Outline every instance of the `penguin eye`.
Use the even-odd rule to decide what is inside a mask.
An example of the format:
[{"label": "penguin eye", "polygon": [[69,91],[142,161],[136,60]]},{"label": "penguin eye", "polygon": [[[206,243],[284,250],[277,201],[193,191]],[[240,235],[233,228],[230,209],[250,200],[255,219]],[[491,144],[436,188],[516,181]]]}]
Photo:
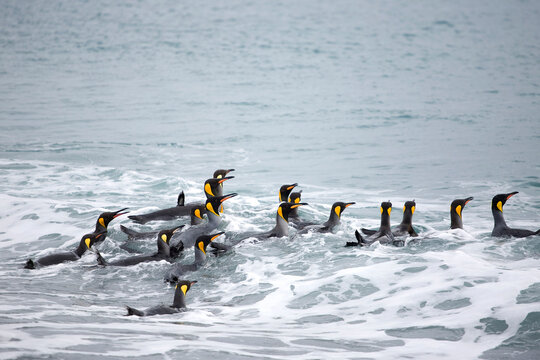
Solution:
[{"label": "penguin eye", "polygon": [[166,244],[168,240],[168,238],[166,234],[162,234],[161,237],[162,241],[163,240]]}]

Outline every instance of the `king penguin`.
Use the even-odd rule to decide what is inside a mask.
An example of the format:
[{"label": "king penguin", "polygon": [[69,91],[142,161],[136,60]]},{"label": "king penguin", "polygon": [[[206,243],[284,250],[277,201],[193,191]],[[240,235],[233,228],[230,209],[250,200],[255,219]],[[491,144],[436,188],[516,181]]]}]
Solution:
[{"label": "king penguin", "polygon": [[310,225],[298,229],[302,229],[297,234],[303,234],[309,232],[309,231],[322,233],[331,232],[338,226],[340,225],[340,219],[343,212],[346,208],[350,206],[355,204],[355,202],[343,203],[345,202],[335,202],[332,206],[330,213],[329,218],[325,223],[317,225]]},{"label": "king penguin", "polygon": [[193,264],[179,264],[181,263],[174,264],[172,268],[165,277],[165,281],[174,282],[178,281],[178,278],[182,276],[186,273],[195,271],[206,263],[206,251],[208,245],[225,232],[220,232],[210,235],[202,235],[197,238],[194,245],[194,254],[195,258]]},{"label": "king penguin", "polygon": [[106,236],[104,232],[100,233],[94,233],[83,235],[80,241],[79,245],[74,251],[55,253],[42,257],[35,261],[28,259],[24,267],[28,269],[34,269],[37,267],[53,265],[65,262],[69,262],[79,260],[82,256],[87,250],[94,251],[92,247],[101,237]]},{"label": "king penguin", "polygon": [[461,199],[457,199],[452,202],[450,210],[451,224],[450,228],[453,229],[463,229],[462,214],[463,209],[467,203],[474,199],[472,198],[474,197],[467,197],[469,198]]},{"label": "king penguin", "polygon": [[97,234],[103,234],[96,243],[104,241],[107,235],[107,231],[109,223],[114,219],[120,216],[129,213],[126,210],[129,208],[124,208],[114,212],[105,212],[100,214],[96,222],[94,233]]},{"label": "king penguin", "polygon": [[170,229],[160,231],[157,238],[157,246],[158,250],[156,254],[150,255],[143,255],[131,257],[109,262],[104,259],[99,252],[96,252],[98,256],[98,264],[105,266],[130,266],[138,264],[143,262],[158,261],[164,260],[171,261],[170,244],[170,240],[173,234],[179,229],[184,225]]},{"label": "king penguin", "polygon": [[139,316],[148,316],[166,314],[172,314],[180,312],[185,311],[186,307],[185,298],[187,293],[193,284],[197,283],[197,281],[182,280],[178,282],[175,288],[175,293],[173,303],[171,306],[160,305],[149,308],[145,310],[140,310],[133,308],[129,306],[125,306],[128,312],[126,316],[134,315]]},{"label": "king penguin", "polygon": [[[415,211],[416,205],[415,200],[411,201],[406,201],[403,208],[403,215],[402,222],[397,226],[392,228],[392,232],[394,237],[408,235],[412,237],[417,237],[418,235],[412,225],[412,218]],[[376,233],[376,230],[370,230],[363,228],[361,230],[363,234],[368,235],[372,235]]]},{"label": "king penguin", "polygon": [[512,237],[521,238],[540,234],[540,229],[536,231],[532,231],[524,229],[515,229],[508,227],[503,216],[503,207],[507,200],[514,195],[518,194],[518,191],[506,194],[499,194],[493,197],[492,202],[491,208],[494,220],[494,227],[491,235],[495,237]]},{"label": "king penguin", "polygon": [[382,202],[380,207],[381,217],[381,221],[379,230],[375,234],[371,235],[364,239],[358,230],[355,231],[355,236],[358,242],[347,242],[345,246],[361,246],[370,245],[378,240],[382,244],[394,244],[395,240],[391,230],[390,223],[390,216],[392,208],[392,205],[390,201],[386,202]]}]

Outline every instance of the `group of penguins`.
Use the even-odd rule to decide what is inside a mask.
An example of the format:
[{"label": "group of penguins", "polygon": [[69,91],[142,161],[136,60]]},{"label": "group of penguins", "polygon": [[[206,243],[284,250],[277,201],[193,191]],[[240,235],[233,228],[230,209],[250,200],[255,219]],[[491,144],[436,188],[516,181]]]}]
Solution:
[{"label": "group of penguins", "polygon": [[[227,244],[214,241],[225,232],[214,232],[220,224],[223,211],[223,202],[238,195],[234,193],[223,195],[223,183],[235,177],[227,175],[235,169],[218,169],[204,184],[205,202],[186,203],[183,191],[179,194],[176,206],[145,214],[127,216],[135,222],[141,224],[159,220],[177,220],[182,217],[190,216],[190,226],[182,225],[169,229],[150,232],[139,232],[121,225],[121,230],[128,235],[128,241],[120,247],[130,252],[134,252],[130,245],[137,239],[157,237],[157,253],[150,255],[139,255],[108,262],[93,246],[103,241],[107,235],[107,227],[112,220],[127,213],[127,208],[100,214],[93,232],[83,236],[78,247],[73,251],[49,254],[34,261],[30,258],[24,267],[28,269],[78,260],[88,250],[95,252],[99,264],[103,266],[130,266],[144,262],[165,260],[173,263],[169,271],[165,276],[165,280],[176,285],[173,304],[169,306],[161,305],[142,310],[126,306],[129,315],[145,316],[174,313],[186,310],[185,297],[189,289],[197,281],[181,280],[187,273],[195,271],[205,263],[208,245],[216,253],[226,252],[235,245],[248,238],[262,239],[289,236],[289,225],[294,227],[298,234],[332,232],[340,223],[340,219],[344,209],[356,203],[352,202],[335,202],[332,206],[328,220],[322,224],[302,220],[298,213],[298,208],[309,204],[301,202],[301,192],[291,192],[299,184],[282,185],[279,191],[279,204],[276,215],[276,226],[269,231],[261,233],[256,232],[239,234]],[[415,200],[405,202],[403,209],[403,217],[401,223],[394,227],[390,227],[391,202],[382,202],[380,207],[381,219],[379,230],[361,229],[362,235],[357,229],[355,233],[356,241],[346,243],[345,246],[367,246],[375,242],[402,247],[405,243],[405,238],[418,236],[412,224],[412,219],[416,205]],[[508,227],[503,216],[503,207],[507,200],[519,192],[505,194],[499,194],[492,198],[492,211],[494,222],[492,236],[501,237],[524,237],[540,234],[540,230],[533,231]],[[462,213],[465,206],[473,197],[452,201],[450,210],[451,222],[450,229],[463,228]],[[188,248],[194,248],[194,261],[188,265],[174,261]]]}]

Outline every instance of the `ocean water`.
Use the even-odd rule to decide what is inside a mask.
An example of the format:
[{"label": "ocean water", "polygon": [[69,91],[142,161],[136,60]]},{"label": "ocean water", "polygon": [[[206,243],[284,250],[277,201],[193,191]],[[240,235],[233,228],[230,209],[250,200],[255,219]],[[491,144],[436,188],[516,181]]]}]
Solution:
[{"label": "ocean water", "polygon": [[[128,359],[389,359],[540,359],[540,237],[497,239],[490,236],[493,222],[489,204],[494,194],[520,191],[504,206],[508,225],[536,230],[540,225],[540,3],[533,1],[236,1],[202,2],[144,1],[2,1],[0,10],[0,359]],[[27,258],[75,248],[83,234],[92,231],[99,213],[129,207],[132,215],[172,206],[182,189],[190,202],[203,198],[202,184],[217,168],[235,168],[235,178],[225,183],[225,191],[240,194],[226,203],[222,228],[226,242],[245,231],[272,229],[281,185],[297,182],[307,205],[299,210],[303,219],[324,222],[334,201],[357,202],[343,213],[341,226],[335,233],[298,235],[292,228],[289,238],[245,242],[220,257],[210,257],[203,269],[186,277],[197,282],[187,295],[188,312],[144,318],[125,317],[125,305],[141,308],[172,303],[174,289],[162,281],[169,263],[157,262],[122,268],[98,268],[94,254],[85,254],[81,260],[31,271],[21,268]],[[413,222],[421,237],[401,249],[377,244],[364,248],[344,248],[359,227],[377,228],[380,201],[393,202],[392,224],[400,222],[403,203],[414,198],[417,204]],[[107,259],[128,256],[120,246],[127,240],[119,225],[148,230],[172,227],[181,222],[157,222],[137,227],[125,215],[110,223],[108,238],[98,248]],[[449,204],[455,198],[475,197],[463,210],[464,230],[449,230]],[[155,252],[155,240],[138,243],[140,252]],[[191,262],[192,250],[180,261]]]}]

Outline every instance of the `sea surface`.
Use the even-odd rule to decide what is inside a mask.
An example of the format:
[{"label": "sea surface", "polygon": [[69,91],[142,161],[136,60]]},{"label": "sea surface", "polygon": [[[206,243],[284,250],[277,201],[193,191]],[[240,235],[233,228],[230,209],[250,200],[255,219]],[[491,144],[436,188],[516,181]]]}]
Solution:
[{"label": "sea surface", "polygon": [[[519,191],[503,208],[510,226],[537,230],[540,226],[540,5],[537,1],[76,1],[38,1],[0,0],[0,358],[5,359],[525,359],[540,359],[540,237],[501,239],[490,237],[493,223],[490,207],[494,194]],[[132,215],[174,206],[179,192],[184,191],[188,202],[204,199],[202,185],[218,168],[234,168],[234,179],[225,182],[225,191],[240,194],[226,203],[221,228],[226,243],[243,232],[269,230],[274,226],[280,185],[296,183],[307,205],[298,211],[303,219],[324,223],[334,201],[357,202],[343,212],[341,225],[335,233],[298,235],[292,227],[288,238],[243,242],[224,255],[209,258],[206,266],[185,278],[198,281],[187,294],[187,312],[143,318],[125,316],[125,304],[142,309],[159,304],[172,304],[174,288],[162,281],[171,264],[163,261],[122,268],[98,267],[95,254],[87,253],[79,261],[32,270],[22,269],[26,259],[76,248],[82,235],[92,231],[99,213],[128,207]],[[392,224],[400,223],[404,201],[416,199],[413,223],[420,237],[403,248],[376,244],[363,248],[345,248],[344,243],[354,240],[354,229],[379,227],[381,201],[393,202]],[[130,255],[120,247],[127,241],[119,225],[147,231],[173,227],[187,220],[136,225],[124,215],[111,222],[107,239],[97,247],[104,257],[116,260]],[[451,200],[475,196],[463,210],[464,229],[449,230]],[[140,253],[156,252],[155,239],[137,242]],[[190,263],[193,255],[190,249],[179,262]]]}]

